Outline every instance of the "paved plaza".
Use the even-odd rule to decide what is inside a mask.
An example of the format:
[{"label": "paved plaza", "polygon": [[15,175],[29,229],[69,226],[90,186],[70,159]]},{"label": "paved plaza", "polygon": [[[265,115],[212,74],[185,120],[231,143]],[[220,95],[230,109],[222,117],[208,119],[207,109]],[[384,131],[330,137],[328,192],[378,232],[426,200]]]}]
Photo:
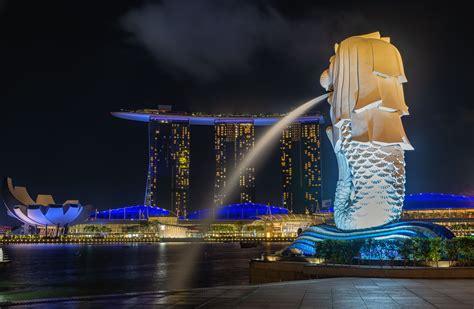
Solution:
[{"label": "paved plaza", "polygon": [[195,289],[183,291],[132,294],[117,296],[103,296],[57,301],[51,300],[47,302],[31,304],[24,303],[18,304],[23,308],[120,308],[126,307],[133,308],[139,307],[168,308],[304,308],[448,308],[474,308],[474,280],[435,280],[348,278],[335,278],[305,281],[299,281],[251,286],[231,286],[212,288]]}]

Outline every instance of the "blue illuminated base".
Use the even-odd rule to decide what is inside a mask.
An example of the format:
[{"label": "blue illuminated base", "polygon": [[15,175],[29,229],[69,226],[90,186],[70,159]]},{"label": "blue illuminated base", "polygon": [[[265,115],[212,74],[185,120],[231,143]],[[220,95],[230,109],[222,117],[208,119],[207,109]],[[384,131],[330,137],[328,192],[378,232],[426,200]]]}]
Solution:
[{"label": "blue illuminated base", "polygon": [[451,239],[455,236],[450,230],[443,226],[427,222],[412,221],[404,222],[392,223],[377,227],[368,229],[354,230],[349,231],[345,230],[341,230],[333,226],[323,224],[311,226],[300,234],[300,236],[284,251],[289,252],[299,252],[305,256],[314,256],[316,253],[316,243],[327,239],[338,240],[373,239],[377,240],[384,239],[411,238],[434,238],[438,237]]}]

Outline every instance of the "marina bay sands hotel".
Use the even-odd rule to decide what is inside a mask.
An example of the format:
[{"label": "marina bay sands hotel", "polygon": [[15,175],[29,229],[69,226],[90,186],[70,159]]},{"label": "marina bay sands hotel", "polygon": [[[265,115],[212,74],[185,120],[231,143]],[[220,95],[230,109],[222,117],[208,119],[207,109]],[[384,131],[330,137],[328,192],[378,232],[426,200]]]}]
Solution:
[{"label": "marina bay sands hotel", "polygon": [[[156,109],[148,109],[133,111],[112,112],[112,116],[134,121],[148,122],[149,132],[149,155],[148,172],[146,182],[145,205],[165,208],[174,210],[178,216],[186,216],[189,202],[190,174],[190,150],[191,126],[196,125],[214,126],[215,177],[214,184],[214,206],[220,206],[227,202],[235,202],[240,203],[255,202],[255,167],[249,167],[240,171],[239,192],[234,199],[221,195],[226,185],[226,180],[232,171],[244,158],[255,142],[255,126],[269,126],[277,122],[284,115],[214,115],[199,113],[174,112],[169,105],[161,105]],[[321,200],[320,126],[323,120],[322,116],[317,114],[300,117],[282,132],[280,143],[281,189],[281,206],[293,211],[296,206],[311,211],[320,210]]]}]

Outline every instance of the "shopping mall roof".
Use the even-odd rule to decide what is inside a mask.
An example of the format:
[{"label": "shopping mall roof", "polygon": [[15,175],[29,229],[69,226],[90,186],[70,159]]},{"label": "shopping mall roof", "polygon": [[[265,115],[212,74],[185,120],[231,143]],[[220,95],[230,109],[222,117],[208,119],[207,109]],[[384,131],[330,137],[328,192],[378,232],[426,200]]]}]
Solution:
[{"label": "shopping mall roof", "polygon": [[468,196],[447,194],[435,193],[421,193],[415,194],[406,195],[403,210],[418,210],[441,209],[459,209],[474,208],[474,196]]},{"label": "shopping mall roof", "polygon": [[[445,210],[452,209],[450,210],[461,209],[474,209],[474,196],[455,195],[451,194],[433,193],[420,193],[416,194],[409,194],[405,196],[403,211],[430,210]],[[333,212],[333,207],[323,210],[324,211]]]},{"label": "shopping mall roof", "polygon": [[252,220],[256,220],[263,215],[273,215],[288,214],[288,209],[280,207],[251,203],[243,203],[241,204],[233,204],[225,206],[222,206],[216,209],[212,208],[207,208],[189,213],[186,218],[180,216],[180,220]]},{"label": "shopping mall roof", "polygon": [[273,214],[269,215],[263,215],[258,217],[258,220],[259,219],[266,222],[276,222],[280,221],[289,222],[312,221],[315,221],[316,217],[314,215],[310,214]]},{"label": "shopping mall roof", "polygon": [[89,217],[95,219],[112,220],[145,220],[151,217],[155,217],[174,216],[174,213],[168,210],[158,207],[149,206],[141,205],[132,206],[112,209],[101,211],[97,211]]}]

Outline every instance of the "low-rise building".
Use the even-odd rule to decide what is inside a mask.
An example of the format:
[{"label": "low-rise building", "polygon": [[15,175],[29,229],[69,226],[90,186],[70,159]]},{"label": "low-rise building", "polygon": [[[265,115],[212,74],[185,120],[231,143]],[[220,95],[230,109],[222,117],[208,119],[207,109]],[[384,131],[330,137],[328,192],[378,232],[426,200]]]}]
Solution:
[{"label": "low-rise building", "polygon": [[[401,221],[423,221],[438,224],[446,227],[452,231],[456,236],[463,236],[474,235],[474,196],[469,196],[434,193],[421,193],[406,195],[402,212]],[[325,212],[319,214],[326,217],[326,222],[330,223],[334,223],[333,212],[332,208]]]},{"label": "low-rise building", "polygon": [[183,238],[190,237],[190,229],[184,226],[178,225],[177,217],[174,213],[163,208],[150,206],[138,205],[101,211],[97,211],[86,221],[70,228],[70,234],[79,235],[126,235],[132,237],[145,236],[149,236],[165,238]]}]

